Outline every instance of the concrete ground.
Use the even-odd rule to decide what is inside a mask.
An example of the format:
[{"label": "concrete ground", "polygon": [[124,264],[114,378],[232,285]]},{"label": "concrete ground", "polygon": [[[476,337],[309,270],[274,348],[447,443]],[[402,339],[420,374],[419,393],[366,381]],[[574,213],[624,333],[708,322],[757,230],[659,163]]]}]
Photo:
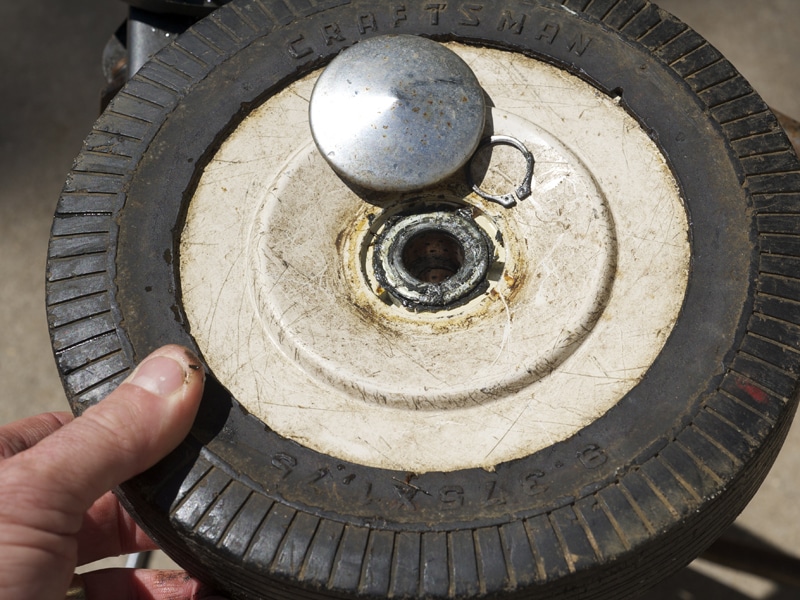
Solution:
[{"label": "concrete ground", "polygon": [[[0,2],[0,282],[0,424],[43,411],[67,409],[51,353],[44,308],[44,275],[46,251],[52,214],[67,171],[98,111],[98,93],[103,83],[98,60],[106,40],[125,16],[126,5],[112,0],[25,0]],[[741,71],[772,107],[800,120],[800,2],[796,0],[662,0],[658,4],[677,15],[716,45]],[[737,522],[738,527],[787,552],[800,554],[800,457],[800,421],[794,427],[777,463],[756,497]],[[681,600],[704,599],[736,600],[757,599],[784,600],[800,597],[800,592],[696,560],[693,564],[646,596],[650,600]],[[163,556],[156,563],[170,565]]]}]

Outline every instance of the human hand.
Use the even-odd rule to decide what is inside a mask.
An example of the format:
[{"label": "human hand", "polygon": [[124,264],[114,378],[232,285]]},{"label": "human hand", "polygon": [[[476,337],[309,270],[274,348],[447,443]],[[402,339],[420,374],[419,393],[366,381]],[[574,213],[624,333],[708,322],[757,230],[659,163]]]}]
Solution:
[{"label": "human hand", "polygon": [[[199,405],[205,378],[199,360],[180,346],[167,346],[153,352],[113,393],[74,421],[68,413],[47,413],[0,427],[0,596],[17,600],[64,600],[76,566],[106,557],[156,548],[154,544],[123,509],[110,489],[152,466],[177,446],[189,432]],[[207,589],[181,571],[109,569],[83,574],[86,599],[146,600],[211,598]]]}]

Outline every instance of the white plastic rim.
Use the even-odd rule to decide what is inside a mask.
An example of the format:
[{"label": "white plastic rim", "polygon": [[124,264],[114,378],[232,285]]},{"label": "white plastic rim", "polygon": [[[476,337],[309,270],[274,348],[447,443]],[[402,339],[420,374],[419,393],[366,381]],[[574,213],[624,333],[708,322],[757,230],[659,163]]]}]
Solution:
[{"label": "white plastic rim", "polygon": [[[659,354],[679,314],[688,280],[690,251],[687,216],[677,184],[656,145],[618,103],[581,80],[545,63],[517,54],[449,44],[474,70],[492,102],[490,133],[512,135],[524,143],[536,158],[532,195],[509,210],[469,193],[461,174],[414,197],[419,205],[441,202],[472,206],[479,222],[498,241],[489,291],[466,305],[450,311],[414,313],[388,302],[369,273],[371,242],[389,212],[402,210],[400,197],[361,198],[340,180],[314,147],[308,123],[308,99],[318,72],[289,86],[252,112],[233,132],[206,167],[190,204],[180,246],[182,300],[192,333],[209,367],[244,407],[278,433],[325,454],[365,465],[420,473],[492,466],[530,454],[571,436],[612,408],[641,378]],[[512,148],[494,148],[481,188],[492,193],[519,185],[519,153]]]}]

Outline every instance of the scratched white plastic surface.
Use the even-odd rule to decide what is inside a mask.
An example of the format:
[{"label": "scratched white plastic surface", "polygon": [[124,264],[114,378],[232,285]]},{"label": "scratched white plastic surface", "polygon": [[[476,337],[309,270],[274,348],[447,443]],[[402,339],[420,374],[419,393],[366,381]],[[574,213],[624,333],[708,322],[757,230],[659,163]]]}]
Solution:
[{"label": "scratched white plastic surface", "polygon": [[[255,110],[229,137],[206,168],[191,203],[181,241],[181,278],[184,307],[194,335],[212,371],[246,408],[279,433],[322,452],[362,464],[418,472],[492,466],[528,454],[570,436],[606,412],[639,381],[662,348],[680,311],[689,271],[688,222],[677,186],[656,146],[618,103],[575,77],[539,61],[513,54],[452,44],[452,48],[470,64],[492,101],[493,133],[519,137],[536,157],[532,195],[509,210],[462,191],[458,176],[430,194],[459,195],[482,212],[483,224],[502,233],[504,246],[497,251],[503,266],[486,295],[452,312],[415,314],[382,301],[369,274],[370,238],[380,220],[381,202],[366,203],[340,181],[314,147],[306,119],[314,75],[292,85]],[[519,154],[508,148],[498,149],[492,156],[484,187],[519,185]]]}]

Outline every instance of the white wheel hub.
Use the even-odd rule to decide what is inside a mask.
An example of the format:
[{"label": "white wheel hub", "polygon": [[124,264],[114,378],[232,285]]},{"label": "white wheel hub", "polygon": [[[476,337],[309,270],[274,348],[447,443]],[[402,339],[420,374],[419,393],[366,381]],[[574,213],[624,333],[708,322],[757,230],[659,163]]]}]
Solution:
[{"label": "white wheel hub", "polygon": [[[189,208],[180,246],[183,305],[194,336],[210,368],[244,407],[280,434],[329,455],[371,466],[419,472],[492,466],[531,453],[570,436],[605,413],[639,381],[660,352],[678,316],[687,284],[690,259],[687,217],[676,182],[656,145],[618,103],[579,79],[539,61],[516,54],[450,44],[476,74],[493,104],[488,127],[521,140],[536,159],[531,196],[507,209],[471,193],[462,174],[417,194],[372,194],[362,198],[340,180],[314,146],[308,124],[308,101],[317,73],[289,86],[250,114],[228,138],[205,169]],[[372,255],[376,238],[393,215],[434,207],[466,207],[494,245],[487,290],[465,303],[441,310],[412,312],[388,296],[375,278]],[[481,189],[500,194],[518,185],[524,170],[517,149],[495,146],[485,162]]]}]

